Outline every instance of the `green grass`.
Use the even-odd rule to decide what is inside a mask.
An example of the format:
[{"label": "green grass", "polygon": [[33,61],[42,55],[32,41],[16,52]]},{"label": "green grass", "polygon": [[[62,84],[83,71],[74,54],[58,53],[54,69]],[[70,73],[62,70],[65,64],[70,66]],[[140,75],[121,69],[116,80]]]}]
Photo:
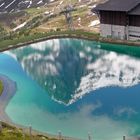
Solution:
[{"label": "green grass", "polygon": [[76,30],[74,31],[69,30],[65,31],[54,31],[47,33],[39,33],[24,35],[25,34],[14,36],[13,38],[4,40],[1,40],[0,46],[0,50],[2,50],[8,48],[9,46],[13,46],[21,43],[25,43],[31,41],[35,41],[39,39],[45,39],[46,37],[46,40],[51,37],[55,37],[56,35],[56,39],[58,37],[68,36],[67,37],[71,36],[79,38],[85,38],[89,39],[98,40],[99,38],[99,34],[86,32],[81,30]]},{"label": "green grass", "polygon": [[[6,49],[8,49],[8,47],[13,47],[11,48],[18,47],[28,44],[29,43],[33,43],[46,40],[49,39],[57,38],[61,37],[66,37],[70,38],[70,37],[74,38],[87,39],[102,42],[107,42],[111,44],[121,44],[121,49],[119,49],[119,50],[122,50],[119,52],[126,53],[125,49],[125,45],[133,46],[137,45],[138,46],[135,42],[127,41],[122,41],[124,40],[118,41],[120,40],[106,39],[102,39],[99,34],[91,32],[87,32],[82,30],[68,30],[64,31],[52,31],[48,33],[43,32],[29,33],[24,32],[21,34],[20,35],[18,34],[10,39],[2,40],[0,42],[0,50],[2,51]],[[102,44],[102,49],[104,48],[112,50],[117,51],[117,49],[118,51],[118,45],[113,45],[117,47],[108,47],[111,45],[105,45],[105,43]],[[133,55],[137,56],[139,55],[139,51],[133,51]],[[135,48],[133,47],[127,47],[127,52],[132,52],[131,49],[131,48]],[[139,47],[135,47],[136,49],[134,50],[140,50],[140,48]],[[60,30],[62,29],[57,28]]]},{"label": "green grass", "polygon": [[0,81],[0,96],[2,94],[3,90],[3,84],[1,80]]},{"label": "green grass", "polygon": [[9,125],[3,122],[2,123],[2,131],[0,133],[0,140],[57,140],[55,139],[51,139],[46,136],[41,135],[37,135],[36,133],[36,135],[32,135],[32,136],[31,138],[27,132],[25,133],[24,134],[22,129],[19,129],[15,127]]}]

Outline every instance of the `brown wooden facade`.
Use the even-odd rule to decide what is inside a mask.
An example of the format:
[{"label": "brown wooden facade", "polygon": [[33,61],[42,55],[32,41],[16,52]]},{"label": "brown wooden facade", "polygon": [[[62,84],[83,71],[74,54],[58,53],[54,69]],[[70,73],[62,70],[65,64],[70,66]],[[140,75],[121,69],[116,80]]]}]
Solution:
[{"label": "brown wooden facade", "polygon": [[103,24],[119,25],[124,26],[128,26],[126,25],[131,26],[135,26],[140,27],[140,15],[129,15],[125,12],[115,11],[100,11],[100,22]]},{"label": "brown wooden facade", "polygon": [[127,22],[127,16],[125,12],[110,11],[100,11],[100,20],[102,24],[108,24],[119,25],[126,26]]},{"label": "brown wooden facade", "polygon": [[129,26],[135,26],[140,27],[140,15],[129,15]]}]

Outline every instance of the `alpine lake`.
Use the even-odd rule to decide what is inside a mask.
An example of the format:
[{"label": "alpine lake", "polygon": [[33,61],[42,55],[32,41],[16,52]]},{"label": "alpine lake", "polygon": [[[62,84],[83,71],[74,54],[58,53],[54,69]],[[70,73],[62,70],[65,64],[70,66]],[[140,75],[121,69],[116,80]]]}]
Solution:
[{"label": "alpine lake", "polygon": [[8,104],[5,111],[12,121],[17,124],[24,126],[28,126],[31,125],[36,130],[56,135],[61,131],[63,135],[84,140],[88,139],[88,132],[94,140],[122,140],[123,136],[132,137],[140,136],[140,47],[110,44],[84,40],[67,38],[65,39],[55,39],[42,42],[7,51],[0,53],[0,74],[5,75],[17,83],[17,91]]}]

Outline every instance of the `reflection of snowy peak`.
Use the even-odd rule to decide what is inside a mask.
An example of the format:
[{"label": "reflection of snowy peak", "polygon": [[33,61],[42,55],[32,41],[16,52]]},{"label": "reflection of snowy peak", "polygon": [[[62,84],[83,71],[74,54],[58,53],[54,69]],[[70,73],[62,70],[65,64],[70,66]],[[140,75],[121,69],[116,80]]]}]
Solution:
[{"label": "reflection of snowy peak", "polygon": [[[81,82],[77,90],[76,89],[76,93],[73,97],[74,100],[79,97],[89,92],[103,87],[114,86],[127,87],[135,85],[139,83],[140,81],[140,60],[124,55],[118,55],[118,54],[114,52],[110,52],[106,54],[97,59],[95,62],[91,63],[89,63],[86,67],[87,70],[90,71],[89,73],[81,78]],[[73,100],[70,101],[73,102]]]},{"label": "reflection of snowy peak", "polygon": [[35,80],[39,83],[41,87],[45,89],[50,95],[54,99],[65,103],[70,104],[87,93],[88,93],[97,89],[110,86],[115,86],[126,87],[135,85],[140,82],[140,66],[140,60],[130,56],[117,54],[118,53],[106,51],[98,48],[96,44],[88,41],[63,39],[57,40],[48,41],[36,44],[31,45],[28,47],[17,49],[10,52],[16,55],[17,59],[22,65],[26,72]]},{"label": "reflection of snowy peak", "polygon": [[68,43],[66,40],[65,44],[63,41],[56,40],[52,40],[54,41],[48,41],[44,44],[45,43],[40,43],[40,47],[39,45],[30,45],[30,47],[26,48],[21,48],[11,52],[16,55],[18,61],[20,62],[22,66],[25,70],[32,78],[38,82],[40,86],[44,88],[49,94],[49,95],[55,99],[63,102],[68,103],[71,98],[71,95],[73,95],[80,82],[81,76],[82,78],[83,73],[82,71],[84,66],[77,51],[76,51],[66,43]]}]

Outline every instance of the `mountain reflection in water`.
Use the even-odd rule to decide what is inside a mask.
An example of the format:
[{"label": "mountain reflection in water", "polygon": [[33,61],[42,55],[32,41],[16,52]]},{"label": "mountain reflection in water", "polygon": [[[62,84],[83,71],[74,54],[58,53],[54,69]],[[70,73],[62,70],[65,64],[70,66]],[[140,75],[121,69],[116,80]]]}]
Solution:
[{"label": "mountain reflection in water", "polygon": [[16,58],[22,65],[24,69],[39,85],[47,91],[47,92],[53,99],[66,104],[70,104],[85,94],[100,88],[111,86],[129,87],[138,84],[140,81],[140,65],[140,61],[136,58],[125,55],[123,55],[113,52],[100,49],[97,43],[92,42],[83,40],[69,39],[54,39],[56,40],[51,40],[44,42],[36,44],[29,45],[28,47],[21,48],[11,51],[12,54],[16,56]]},{"label": "mountain reflection in water", "polygon": [[[111,44],[99,43],[89,41],[72,39],[55,39],[27,46],[6,52],[0,54],[0,73],[5,75],[17,83],[17,91],[8,104],[5,111],[10,118],[14,123],[26,126],[32,125],[32,128],[44,132],[52,134],[58,134],[58,130],[61,130],[63,135],[86,140],[88,136],[89,131],[95,140],[121,140],[123,135],[128,137],[139,136],[140,132],[140,82],[140,48],[117,45],[116,46]],[[133,48],[138,51],[129,51]],[[125,51],[127,54],[120,54]],[[111,49],[116,50],[114,53]]]}]

